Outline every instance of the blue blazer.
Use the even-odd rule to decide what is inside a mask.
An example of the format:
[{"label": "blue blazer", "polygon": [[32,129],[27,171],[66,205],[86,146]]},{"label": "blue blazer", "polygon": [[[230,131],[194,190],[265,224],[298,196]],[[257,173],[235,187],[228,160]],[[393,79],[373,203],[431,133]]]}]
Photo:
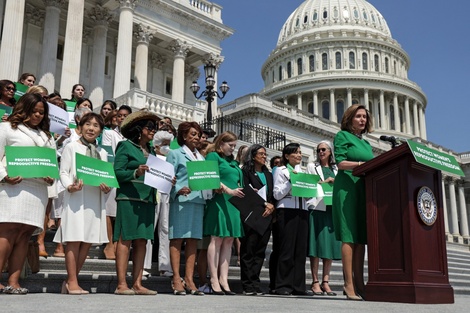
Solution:
[{"label": "blue blazer", "polygon": [[185,186],[189,186],[188,179],[188,175],[187,170],[186,163],[192,161],[190,157],[182,147],[178,148],[179,149],[172,150],[168,153],[166,161],[174,166],[176,179],[176,184],[172,188],[170,193],[170,197],[172,201],[185,202],[189,202],[205,204],[206,202],[203,197],[201,191],[193,191],[186,196],[182,195],[178,195],[177,192]]}]

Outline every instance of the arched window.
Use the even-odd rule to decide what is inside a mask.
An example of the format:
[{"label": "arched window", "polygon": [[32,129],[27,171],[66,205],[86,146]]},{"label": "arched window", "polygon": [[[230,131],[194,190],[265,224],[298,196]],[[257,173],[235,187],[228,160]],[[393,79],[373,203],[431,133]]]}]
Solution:
[{"label": "arched window", "polygon": [[318,14],[316,10],[315,10],[313,14],[312,19],[315,23],[316,22],[318,18]]},{"label": "arched window", "polygon": [[308,22],[308,15],[305,15],[304,18],[304,24]]},{"label": "arched window", "polygon": [[389,124],[390,124],[389,126],[391,130],[396,130],[395,128],[395,124],[394,109],[393,105],[390,105],[389,108]]},{"label": "arched window", "polygon": [[308,112],[313,114],[314,112],[314,104],[313,102],[309,102],[308,105]]},{"label": "arched window", "polygon": [[336,64],[336,69],[341,69],[342,67],[342,59],[341,54],[340,52],[336,52],[335,56]]},{"label": "arched window", "polygon": [[399,118],[400,132],[404,132],[405,125],[404,124],[403,110],[400,107],[399,112]]},{"label": "arched window", "polygon": [[323,12],[323,19],[327,19],[328,17],[328,11],[325,9]]},{"label": "arched window", "polygon": [[287,65],[287,78],[291,78],[292,74],[292,66],[291,62],[288,62]]},{"label": "arched window", "polygon": [[344,101],[342,100],[337,100],[336,105],[337,121],[341,121],[344,113]]},{"label": "arched window", "polygon": [[323,102],[322,100],[322,117],[326,119],[330,119],[330,109],[329,102],[328,100],[324,100]]},{"label": "arched window", "polygon": [[310,55],[309,58],[309,70],[310,72],[314,72],[315,70],[315,59],[314,55]]},{"label": "arched window", "polygon": [[278,72],[279,76],[279,80],[280,82],[283,78],[282,71],[282,66],[279,66],[279,74]]},{"label": "arched window", "polygon": [[385,59],[385,71],[388,75],[389,71],[389,60],[387,56]]},{"label": "arched window", "polygon": [[296,21],[296,26],[299,26],[300,22],[300,20],[298,17]]},{"label": "arched window", "polygon": [[397,64],[395,60],[394,63],[394,74],[397,75],[398,74],[397,71]]},{"label": "arched window", "polygon": [[359,104],[359,100],[355,98],[353,99],[352,100],[352,105]]},{"label": "arched window", "polygon": [[328,70],[328,55],[327,53],[323,53],[322,56],[322,70]]},{"label": "arched window", "polygon": [[379,57],[376,53],[374,56],[374,67],[376,72],[380,71],[379,70]]},{"label": "arched window", "polygon": [[272,74],[272,81],[274,84],[275,80],[275,72],[273,69]]},{"label": "arched window", "polygon": [[362,55],[362,69],[364,70],[368,70],[368,58],[367,53],[364,52]]},{"label": "arched window", "polygon": [[355,69],[355,53],[351,51],[350,53],[349,51],[349,68],[351,69]]},{"label": "arched window", "polygon": [[298,58],[297,61],[297,63],[298,75],[302,75],[303,71],[303,65],[302,58]]}]

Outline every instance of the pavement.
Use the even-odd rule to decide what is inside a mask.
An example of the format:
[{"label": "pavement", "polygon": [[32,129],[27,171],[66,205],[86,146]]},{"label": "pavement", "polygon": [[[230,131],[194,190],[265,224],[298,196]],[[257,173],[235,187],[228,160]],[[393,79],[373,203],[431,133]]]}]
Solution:
[{"label": "pavement", "polygon": [[422,313],[469,312],[470,302],[470,295],[455,295],[455,304],[413,304],[359,301],[349,301],[343,296],[330,297],[326,296],[301,297],[295,296],[246,296],[242,295],[230,296],[216,296],[212,295],[198,296],[177,296],[170,294],[159,294],[155,296],[120,296],[112,294],[64,295],[53,293],[37,293],[25,295],[8,295],[0,294],[0,312],[4,313],[15,312],[98,312],[102,313],[109,312],[140,312],[144,311],[161,312],[199,312],[203,313],[222,312],[318,312],[326,313],[331,312],[405,312]]}]

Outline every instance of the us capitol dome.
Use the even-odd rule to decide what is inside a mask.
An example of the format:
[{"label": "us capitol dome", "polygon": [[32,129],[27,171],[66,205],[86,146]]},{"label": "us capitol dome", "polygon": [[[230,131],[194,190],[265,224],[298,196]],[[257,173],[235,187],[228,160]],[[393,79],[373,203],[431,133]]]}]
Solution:
[{"label": "us capitol dome", "polygon": [[374,125],[374,136],[384,134],[410,138],[419,137],[426,140],[425,110],[427,103],[426,96],[419,86],[407,78],[411,59],[393,37],[385,19],[375,7],[365,0],[306,0],[288,18],[280,31],[276,46],[262,66],[261,72],[265,87],[259,94],[284,104],[308,115],[339,124],[346,108],[357,103],[363,104],[370,110]]}]

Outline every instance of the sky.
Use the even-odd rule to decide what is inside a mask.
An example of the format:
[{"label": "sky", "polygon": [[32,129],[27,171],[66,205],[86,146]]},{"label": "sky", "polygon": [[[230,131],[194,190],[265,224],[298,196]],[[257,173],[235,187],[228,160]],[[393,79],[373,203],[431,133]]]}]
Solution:
[{"label": "sky", "polygon": [[[470,106],[463,100],[470,95],[470,21],[468,14],[470,7],[470,0],[369,0],[383,15],[391,31],[393,37],[409,55],[411,62],[408,77],[422,88],[428,99],[426,113],[427,139],[435,144],[459,153],[470,151]],[[259,92],[264,86],[261,74],[261,67],[271,52],[275,48],[280,30],[291,13],[301,4],[304,0],[216,0],[212,2],[222,5],[222,22],[235,30],[235,34],[222,42],[222,55],[226,58],[219,69],[218,82],[226,80],[231,88],[223,100],[219,100],[218,104],[223,104],[247,94]]]}]

